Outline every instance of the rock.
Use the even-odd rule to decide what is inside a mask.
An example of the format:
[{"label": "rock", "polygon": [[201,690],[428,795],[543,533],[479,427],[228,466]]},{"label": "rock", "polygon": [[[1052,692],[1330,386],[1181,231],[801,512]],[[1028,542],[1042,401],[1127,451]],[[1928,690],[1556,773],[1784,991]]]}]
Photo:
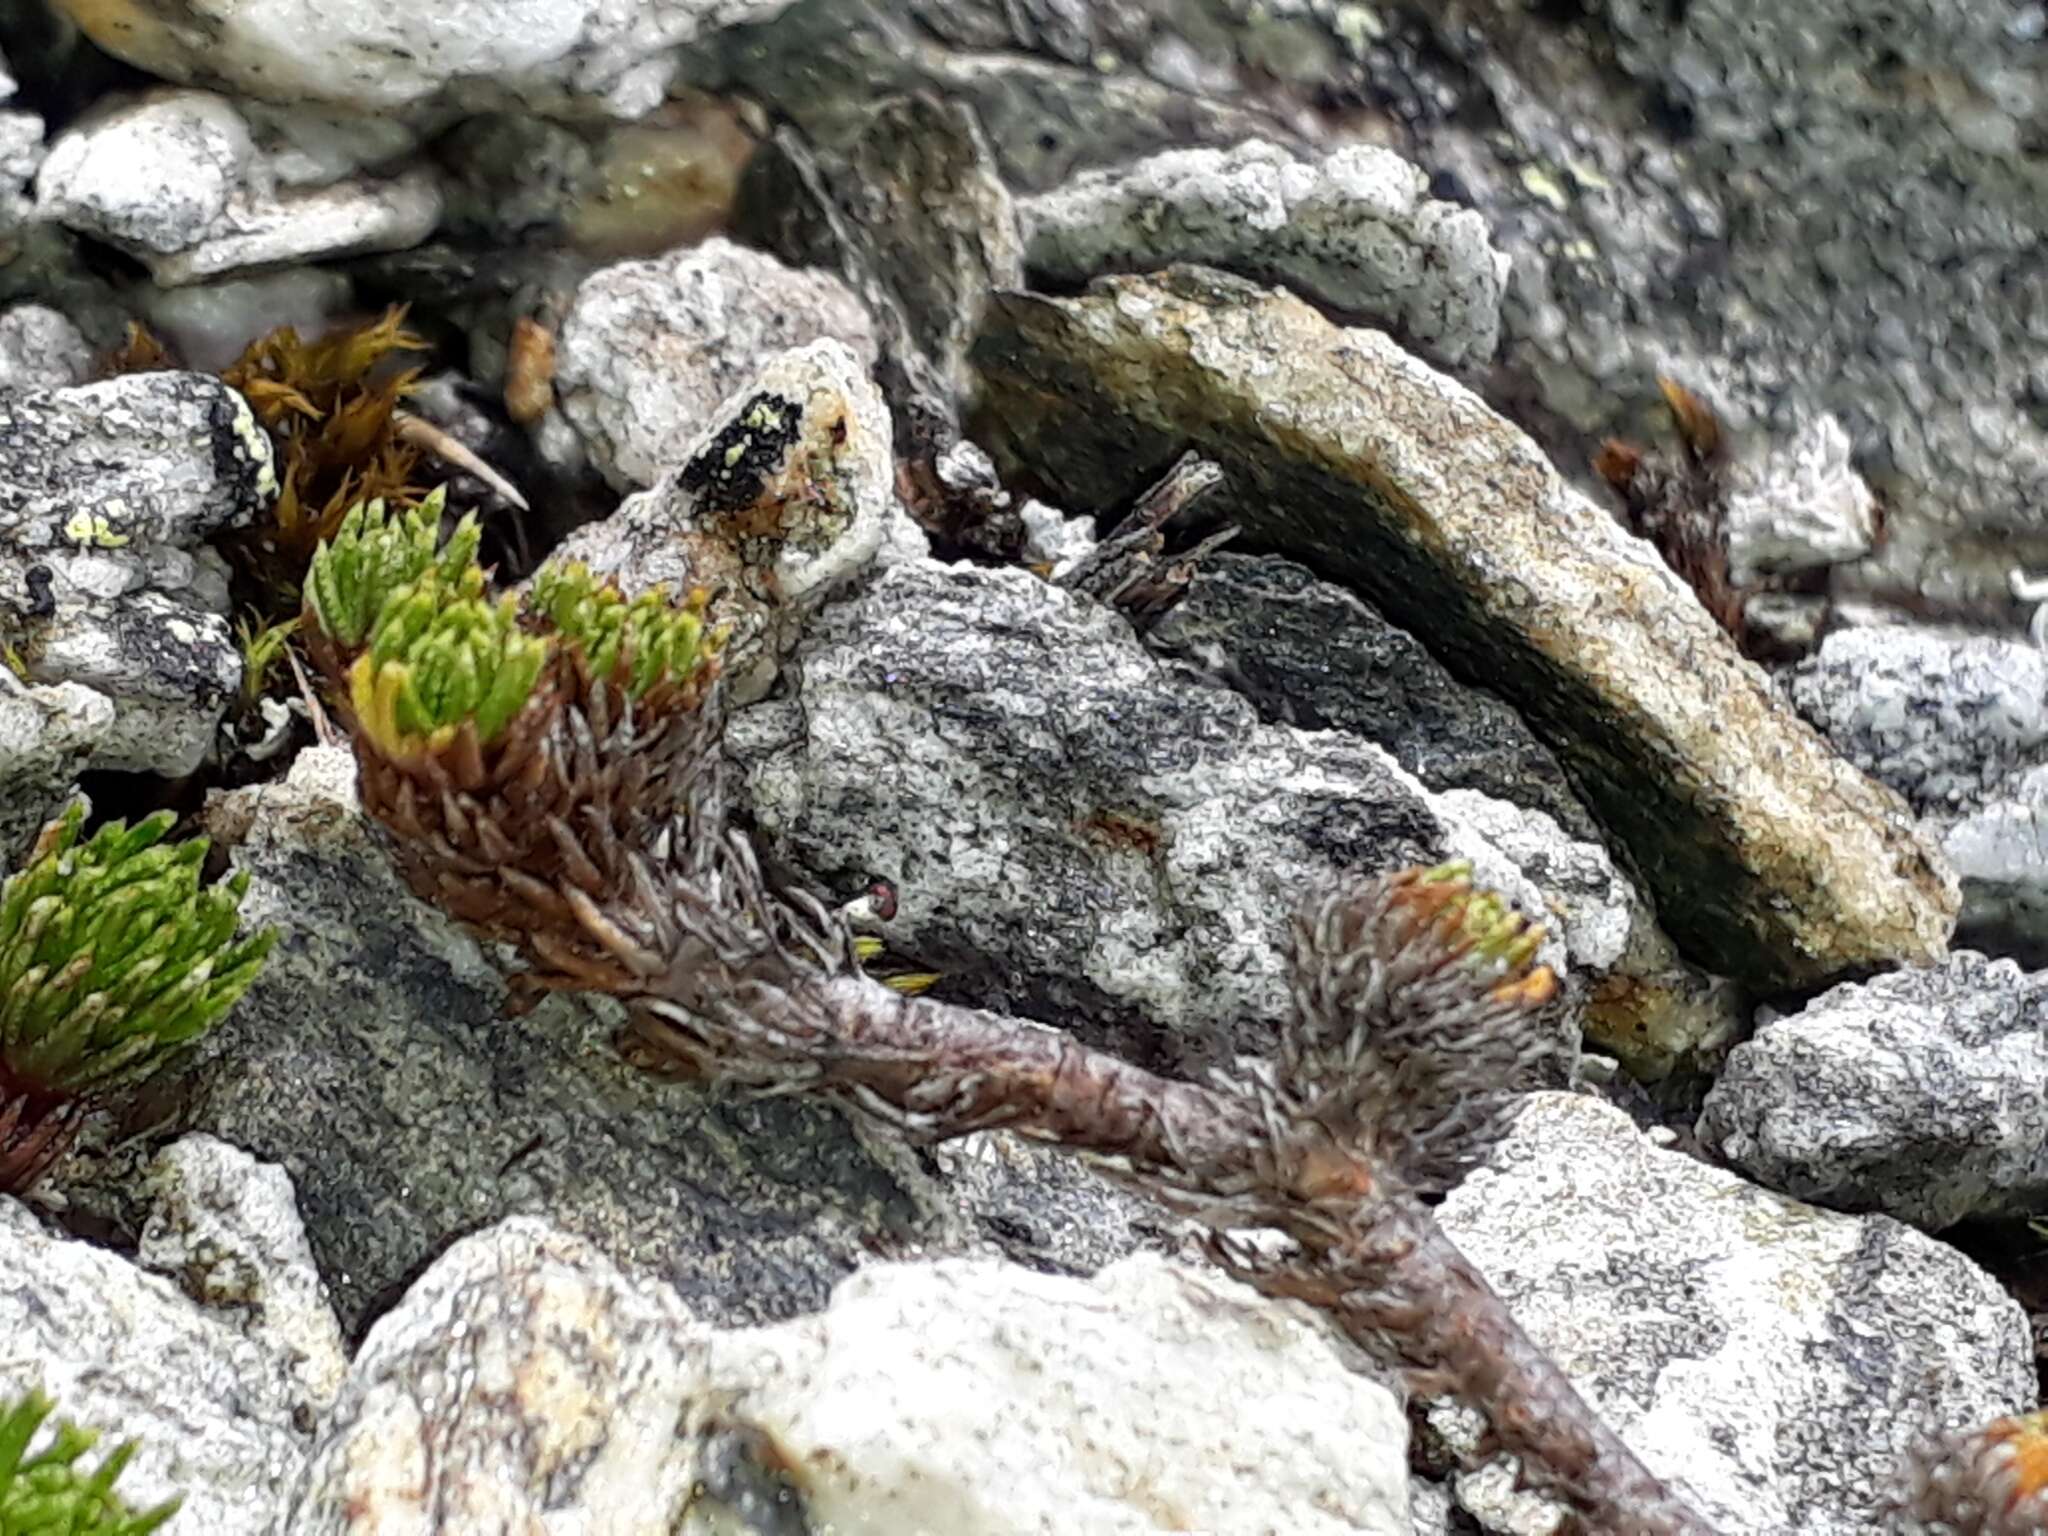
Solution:
[{"label": "rock", "polygon": [[114,724],[115,707],[106,696],[77,683],[32,687],[22,682],[10,668],[0,668],[0,869],[12,870],[42,827],[59,812],[72,793],[73,783]]},{"label": "rock", "polygon": [[0,312],[0,391],[20,389],[57,389],[83,383],[92,369],[91,349],[82,334],[61,312],[36,304],[21,304]]},{"label": "rock", "polygon": [[1964,901],[1955,936],[1958,944],[2014,958],[2029,968],[2048,967],[2048,764],[2028,771],[2007,791],[1996,795],[1949,826],[1943,838],[1943,852],[1961,877]]},{"label": "rock", "polygon": [[152,1208],[135,1256],[140,1266],[169,1278],[199,1306],[237,1321],[243,1334],[286,1365],[295,1389],[294,1414],[308,1423],[332,1408],[348,1366],[336,1317],[327,1303],[287,1173],[213,1137],[187,1136],[168,1146],[152,1164],[147,1189]]},{"label": "rock", "polygon": [[1528,439],[1471,395],[1371,330],[1339,330],[1300,301],[1197,268],[1153,278],[1104,278],[1076,299],[1001,295],[974,353],[984,391],[974,433],[1005,468],[1033,475],[1066,505],[1113,506],[1190,446],[1221,464],[1228,478],[1212,507],[1254,541],[1358,590],[1465,679],[1484,680],[1519,710],[1570,771],[1582,797],[1644,873],[1672,935],[1695,963],[1761,987],[1815,982],[1858,968],[1941,953],[1958,904],[1954,877],[1914,831],[1900,801],[1841,762],[1779,702],[1668,567],[1563,482]]},{"label": "rock", "polygon": [[1045,1277],[995,1263],[871,1267],[841,1285],[824,1312],[773,1328],[711,1332],[663,1289],[622,1274],[585,1243],[518,1218],[454,1245],[367,1338],[340,1406],[312,1459],[290,1528],[309,1533],[524,1529],[539,1523],[645,1535],[734,1529],[944,1531],[954,1536],[1016,1536],[1053,1529],[1140,1533],[1163,1527],[1408,1535],[1403,1422],[1390,1393],[1343,1367],[1318,1330],[1236,1285],[1153,1261],[1118,1264],[1092,1282]]},{"label": "rock", "polygon": [[[36,178],[38,214],[118,246],[145,261],[158,285],[176,286],[240,270],[413,246],[431,234],[441,215],[440,193],[430,173],[414,169],[389,180],[345,175],[353,163],[319,164],[298,149],[281,156],[262,154],[243,113],[229,99],[205,91],[167,90],[114,105],[55,140]],[[312,185],[291,186],[295,177],[326,176]]]},{"label": "rock", "polygon": [[1771,440],[1768,452],[1740,460],[1731,469],[1725,511],[1731,582],[1739,588],[1753,585],[1760,576],[1808,571],[1853,560],[1869,552],[1876,540],[1876,505],[1871,490],[1851,462],[1851,441],[1835,417],[1821,413],[1805,421],[1792,439],[1781,445]]},{"label": "rock", "polygon": [[[356,1340],[430,1258],[460,1236],[513,1213],[533,1213],[585,1238],[637,1273],[670,1282],[700,1317],[718,1322],[775,1320],[822,1306],[835,1282],[875,1251],[1004,1252],[1058,1270],[1090,1267],[1162,1237],[1156,1209],[1076,1169],[1005,1153],[968,1178],[948,1179],[906,1149],[859,1135],[837,1111],[804,1102],[717,1094],[635,1072],[616,1052],[617,1010],[556,997],[518,1021],[505,1017],[505,980],[473,942],[405,892],[354,799],[354,762],[342,748],[301,751],[284,780],[214,796],[202,826],[252,880],[243,908],[247,923],[281,925],[285,934],[258,981],[177,1078],[160,1130],[207,1134],[285,1168],[297,1185],[307,1238],[347,1338]],[[141,1232],[136,1153],[123,1148],[70,1160],[55,1180],[75,1212],[113,1232]]]},{"label": "rock", "polygon": [[2014,962],[1958,951],[1941,966],[1903,971],[1833,988],[1790,1016],[1774,1019],[1734,1050],[1705,1103],[1699,1126],[1701,1139],[1768,1188],[1839,1209],[1881,1212],[1936,1231],[1973,1218],[2048,1213],[2048,975],[2023,973]]},{"label": "rock", "polygon": [[181,1494],[179,1524],[223,1536],[271,1536],[280,1529],[284,1493],[300,1473],[308,1447],[291,1361],[241,1329],[233,1316],[198,1307],[163,1278],[145,1274],[106,1248],[47,1235],[24,1206],[0,1197],[0,1339],[0,1398],[40,1386],[58,1400],[61,1414],[102,1431],[107,1448],[133,1438],[138,1446],[120,1481],[121,1496],[141,1508]]},{"label": "rock", "polygon": [[428,0],[399,12],[359,0],[332,5],[304,0],[222,0],[201,17],[161,0],[113,4],[100,0],[60,0],[60,5],[102,49],[154,75],[185,83],[207,83],[266,101],[327,103],[359,112],[431,116],[433,107],[522,104],[558,111],[641,116],[657,107],[677,71],[676,49],[712,29],[776,13],[788,0],[661,0],[625,8],[590,0],[514,0],[477,7],[460,0]]},{"label": "rock", "polygon": [[895,915],[879,932],[919,968],[941,972],[954,999],[1053,1021],[1158,1069],[1190,1074],[1234,1051],[1262,1051],[1288,1008],[1284,934],[1306,890],[1334,874],[1460,857],[1553,929],[1550,951],[1578,1001],[1633,991],[1650,1023],[1633,1055],[1653,1075],[1727,1012],[1660,944],[1654,921],[1598,845],[1574,840],[1547,817],[1468,790],[1433,794],[1378,747],[1340,732],[1264,724],[1243,699],[1151,656],[1116,612],[1024,573],[925,562],[893,564],[809,621],[786,695],[736,716],[727,741],[746,772],[754,822],[773,854],[843,901],[884,879],[895,888]]},{"label": "rock", "polygon": [[1509,1136],[1438,1211],[1452,1240],[1479,1266],[1532,1337],[1558,1359],[1583,1394],[1657,1474],[1679,1484],[1726,1536],[1773,1536],[1791,1530],[1823,1536],[1861,1536],[1877,1527],[1877,1499],[1913,1437],[1935,1423],[1979,1423],[2035,1398],[2032,1352],[2024,1315],[1998,1284],[1956,1251],[1883,1217],[1836,1216],[1763,1191],[1679,1153],[1654,1149],[1617,1110],[1585,1097],[1542,1094],[1521,1108]]},{"label": "rock", "polygon": [[1818,653],[1788,672],[1788,696],[1847,759],[1905,796],[1923,812],[1966,810],[2017,771],[2048,756],[2048,655],[2023,641],[1987,636],[1951,635],[1898,626],[1844,629],[1826,636]]},{"label": "rock", "polygon": [[1492,248],[1486,223],[1478,213],[1430,197],[1428,173],[1378,145],[1350,144],[1316,159],[1298,159],[1277,144],[1256,139],[1229,150],[1171,150],[1124,167],[1089,172],[1020,204],[1029,268],[1055,283],[1075,284],[1110,271],[1149,271],[1180,262],[1197,262],[1288,286],[1318,305],[1385,327],[1408,346],[1449,369],[1478,368],[1490,361],[1498,341],[1501,299],[1510,259]]},{"label": "rock", "polygon": [[270,444],[241,397],[211,376],[161,371],[69,388],[0,394],[0,598],[16,615],[12,641],[32,682],[85,684],[114,701],[115,718],[97,731],[91,767],[182,776],[198,767],[241,675],[241,659],[223,616],[227,589],[217,558],[199,547],[211,535],[246,522],[277,493]]},{"label": "rock", "polygon": [[216,372],[231,366],[251,343],[281,325],[290,325],[303,337],[318,337],[347,322],[355,303],[352,285],[344,273],[325,268],[303,267],[166,289],[152,289],[140,297],[147,322],[179,359],[191,368]]},{"label": "rock", "polygon": [[664,471],[678,465],[724,401],[776,354],[828,337],[845,343],[862,373],[874,362],[875,344],[866,314],[839,281],[826,273],[788,269],[767,255],[715,239],[659,259],[621,263],[596,272],[581,285],[560,331],[555,381],[561,408],[582,435],[593,463],[616,489],[652,486]]},{"label": "rock", "polygon": [[702,1327],[667,1285],[623,1274],[593,1246],[531,1217],[513,1217],[450,1246],[371,1329],[305,1469],[287,1528],[303,1536],[574,1529],[643,1536],[672,1531],[691,1494],[693,1468],[681,1430],[703,1371]]},{"label": "rock", "polygon": [[27,191],[37,174],[45,153],[45,126],[42,117],[34,113],[0,110],[0,230],[11,230],[31,215],[33,206]]},{"label": "rock", "polygon": [[743,703],[762,696],[810,608],[875,561],[888,541],[920,553],[924,540],[895,500],[890,414],[856,354],[845,343],[825,338],[773,357],[713,412],[652,489],[626,499],[611,517],[578,530],[557,550],[561,558],[586,561],[598,573],[616,575],[633,591],[663,581],[679,592],[700,584],[713,589],[712,620],[732,625],[726,668],[734,700]]}]

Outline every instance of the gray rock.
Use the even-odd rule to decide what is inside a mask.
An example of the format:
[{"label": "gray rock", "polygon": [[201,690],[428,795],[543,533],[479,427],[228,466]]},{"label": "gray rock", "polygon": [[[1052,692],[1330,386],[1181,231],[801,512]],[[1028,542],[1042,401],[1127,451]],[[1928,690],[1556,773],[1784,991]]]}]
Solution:
[{"label": "gray rock", "polygon": [[31,216],[34,206],[28,190],[37,175],[45,153],[45,125],[41,116],[30,112],[0,110],[0,229],[11,230]]},{"label": "gray rock", "polygon": [[353,287],[345,273],[319,267],[300,267],[248,277],[227,279],[173,288],[154,288],[139,297],[147,322],[179,359],[194,370],[219,371],[231,365],[251,343],[279,326],[290,325],[303,337],[321,336],[345,321],[355,304]]},{"label": "gray rock", "polygon": [[92,351],[82,334],[61,312],[41,305],[21,303],[0,313],[0,391],[19,389],[58,389],[84,382],[92,368]]},{"label": "gray rock", "polygon": [[[1684,976],[1642,905],[1598,845],[1575,841],[1548,818],[1468,790],[1433,795],[1379,748],[1341,733],[1263,724],[1244,700],[1151,657],[1119,614],[1026,573],[915,561],[893,565],[809,621],[786,695],[738,716],[727,738],[746,771],[754,819],[774,853],[844,900],[885,879],[895,888],[895,915],[880,931],[892,946],[978,1004],[1056,1021],[1149,1064],[1189,1073],[1236,1050],[1259,1051],[1286,1010],[1284,932],[1306,889],[1332,874],[1458,857],[1552,927],[1551,959],[1583,1000],[1611,985],[1656,989]],[[1726,1006],[1699,1001],[1700,1018],[1717,1018]]]},{"label": "gray rock", "polygon": [[291,1361],[242,1330],[233,1316],[198,1307],[165,1279],[144,1273],[104,1248],[47,1234],[26,1207],[0,1196],[0,1367],[0,1398],[40,1386],[58,1400],[61,1414],[102,1431],[107,1448],[133,1438],[138,1446],[120,1481],[121,1495],[139,1507],[182,1495],[178,1523],[224,1536],[273,1536],[281,1527],[285,1492],[298,1476],[309,1448]]},{"label": "gray rock", "polygon": [[661,582],[680,592],[701,584],[714,591],[710,619],[731,626],[725,666],[734,700],[748,703],[766,691],[810,608],[894,546],[921,555],[924,539],[896,502],[890,414],[856,354],[838,340],[826,339],[774,356],[713,412],[651,489],[626,499],[611,517],[579,529],[556,551],[636,590]]},{"label": "gray rock", "polygon": [[1198,268],[1178,268],[1158,278],[1104,278],[1076,299],[1002,295],[975,352],[984,390],[974,434],[1007,470],[1033,476],[1065,505],[1114,506],[1190,446],[1218,462],[1228,476],[1212,514],[1243,526],[1249,539],[1355,588],[1464,677],[1501,691],[1566,765],[1587,803],[1645,874],[1672,936],[1699,965],[1764,986],[1817,981],[1863,966],[1941,953],[1959,901],[1953,875],[1915,831],[1902,802],[1843,763],[1784,706],[1668,568],[1564,482],[1528,439],[1468,392],[1371,330],[1340,330],[1299,300]]},{"label": "gray rock", "polygon": [[1698,1129],[1703,1141],[1765,1186],[1836,1208],[1881,1212],[1936,1231],[1972,1217],[2025,1215],[2048,1211],[2048,975],[2023,973],[2014,962],[1959,951],[1939,967],[1902,971],[1834,988],[1792,1015],[1771,1021],[1734,1050],[1706,1101]]},{"label": "gray rock", "polygon": [[583,437],[593,463],[616,489],[647,487],[680,463],[726,399],[777,353],[827,337],[845,343],[863,373],[876,357],[872,330],[862,307],[837,279],[825,273],[791,270],[763,253],[717,238],[659,259],[621,263],[597,271],[580,286],[560,331],[555,381],[562,410]]},{"label": "gray rock", "polygon": [[455,1244],[371,1333],[309,1468],[290,1528],[337,1533],[413,1520],[421,1502],[466,1531],[520,1530],[542,1521],[634,1536],[731,1530],[912,1530],[999,1536],[1064,1527],[1134,1535],[1159,1529],[1162,1509],[1192,1528],[1408,1535],[1404,1422],[1389,1392],[1344,1368],[1316,1329],[1238,1286],[1154,1261],[1118,1264],[1093,1281],[1063,1280],[988,1262],[870,1267],[838,1287],[827,1310],[774,1328],[711,1332],[663,1289],[623,1275],[587,1245],[525,1218]]},{"label": "gray rock", "polygon": [[1943,851],[1962,879],[1964,901],[1957,927],[1956,943],[1998,955],[2013,957],[2029,968],[2048,967],[2048,765],[2025,772],[2015,784],[1952,822],[1943,838]]},{"label": "gray rock", "polygon": [[34,687],[24,684],[9,667],[0,669],[0,869],[13,869],[40,829],[70,798],[73,782],[115,723],[115,705],[104,695],[77,683]]},{"label": "gray rock", "polygon": [[[1438,1214],[1452,1239],[1483,1271],[1529,1333],[1558,1359],[1581,1392],[1657,1473],[1681,1486],[1726,1536],[1861,1536],[1877,1527],[1878,1497],[1912,1438],[1934,1423],[1980,1423],[2035,1398],[2032,1351],[2024,1314],[1996,1282],[1954,1250],[1886,1218],[1833,1215],[1754,1188],[1732,1174],[1650,1145],[1619,1111],[1590,1098],[1543,1094],[1523,1106],[1506,1141],[1446,1201]],[[1478,1496],[1468,1477],[1460,1494]]]},{"label": "gray rock", "polygon": [[13,610],[10,640],[33,683],[81,683],[112,699],[116,717],[97,733],[91,766],[180,777],[198,767],[241,675],[240,655],[225,622],[226,585],[217,557],[198,547],[210,535],[245,522],[277,492],[270,445],[243,399],[211,376],[161,371],[68,388],[0,394],[0,600]]},{"label": "gray rock", "polygon": [[80,24],[99,47],[161,78],[215,86],[278,103],[322,103],[360,113],[396,113],[430,119],[436,107],[522,103],[554,111],[641,117],[659,106],[677,71],[676,50],[714,28],[776,13],[787,0],[656,0],[624,7],[593,0],[509,0],[480,7],[453,0],[427,0],[397,13],[372,0],[313,3],[309,0],[226,0],[199,18],[174,9],[82,15]]},{"label": "gray rock", "polygon": [[1984,636],[1952,635],[1899,626],[1842,629],[1826,637],[1818,654],[1792,668],[1786,677],[1791,701],[1846,758],[1904,795],[1923,813],[1965,811],[2020,770],[2048,756],[2048,655],[2023,641]]},{"label": "gray rock", "polygon": [[[270,153],[260,148],[243,113],[228,99],[205,91],[169,90],[114,105],[68,130],[52,144],[36,179],[38,215],[114,244],[143,259],[159,285],[175,286],[238,271],[320,258],[407,248],[431,234],[441,215],[440,191],[429,172],[407,171],[390,180],[349,175],[351,156],[323,164],[290,144]],[[389,149],[372,139],[365,153]]]},{"label": "gray rock", "polygon": [[1834,417],[1823,414],[1809,418],[1787,442],[1767,441],[1768,451],[1739,460],[1731,470],[1725,512],[1731,581],[1738,587],[1751,586],[1760,576],[1808,571],[1853,560],[1870,551],[1876,538],[1876,505],[1870,489],[1852,463],[1850,436]]},{"label": "gray rock", "polygon": [[293,1386],[295,1418],[309,1423],[332,1408],[348,1366],[338,1323],[325,1297],[287,1173],[211,1136],[186,1136],[167,1147],[152,1164],[145,1190],[152,1207],[137,1248],[136,1261],[144,1269],[166,1276],[199,1305],[236,1323],[241,1332],[283,1364]]},{"label": "gray rock", "polygon": [[1148,271],[1178,262],[1197,262],[1288,285],[1317,304],[1387,328],[1416,351],[1456,370],[1489,363],[1499,337],[1500,302],[1510,259],[1494,250],[1481,215],[1428,196],[1429,176],[1391,151],[1374,145],[1349,145],[1312,160],[1300,160],[1278,145],[1256,139],[1227,151],[1196,149],[1164,152],[1128,167],[1090,172],[1020,204],[1029,267],[1056,282],[1077,283],[1108,271]]}]

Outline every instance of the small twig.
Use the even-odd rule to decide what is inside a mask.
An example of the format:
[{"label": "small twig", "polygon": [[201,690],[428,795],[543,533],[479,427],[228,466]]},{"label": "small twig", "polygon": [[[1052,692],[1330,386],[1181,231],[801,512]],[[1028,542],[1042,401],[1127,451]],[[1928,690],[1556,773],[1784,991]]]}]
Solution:
[{"label": "small twig", "polygon": [[493,491],[520,511],[531,511],[526,498],[502,475],[467,446],[444,429],[422,417],[403,411],[394,411],[393,416],[394,430],[399,438],[484,482]]}]

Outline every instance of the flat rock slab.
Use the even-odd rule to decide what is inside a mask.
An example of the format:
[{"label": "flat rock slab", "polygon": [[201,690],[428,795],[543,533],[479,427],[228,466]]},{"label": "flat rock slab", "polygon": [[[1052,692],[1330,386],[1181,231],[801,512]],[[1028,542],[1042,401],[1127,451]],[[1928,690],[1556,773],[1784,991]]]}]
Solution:
[{"label": "flat rock slab", "polygon": [[1372,330],[1339,328],[1293,297],[1197,267],[1103,279],[1075,298],[1000,294],[972,354],[982,389],[975,435],[1012,472],[1066,506],[1119,506],[1191,446],[1222,463],[1230,478],[1212,508],[1244,528],[1243,545],[1285,554],[1356,590],[1428,645],[1465,683],[1488,688],[1516,707],[1557,754],[1587,802],[1639,867],[1675,939],[1701,965],[1760,987],[1794,986],[1943,952],[1959,904],[1955,877],[1919,835],[1903,802],[1841,760],[1773,694],[1763,673],[1741,657],[1676,575],[1562,478],[1529,438],[1469,392]]}]

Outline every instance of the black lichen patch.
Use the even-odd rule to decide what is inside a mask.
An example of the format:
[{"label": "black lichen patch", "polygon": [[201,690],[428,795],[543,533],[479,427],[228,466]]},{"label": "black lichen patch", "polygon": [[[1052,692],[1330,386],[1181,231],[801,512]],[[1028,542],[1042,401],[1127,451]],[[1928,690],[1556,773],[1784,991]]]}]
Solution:
[{"label": "black lichen patch", "polygon": [[754,396],[704,450],[683,467],[680,485],[711,512],[729,514],[744,510],[761,498],[766,480],[780,469],[789,449],[801,433],[802,405],[765,393]]}]

